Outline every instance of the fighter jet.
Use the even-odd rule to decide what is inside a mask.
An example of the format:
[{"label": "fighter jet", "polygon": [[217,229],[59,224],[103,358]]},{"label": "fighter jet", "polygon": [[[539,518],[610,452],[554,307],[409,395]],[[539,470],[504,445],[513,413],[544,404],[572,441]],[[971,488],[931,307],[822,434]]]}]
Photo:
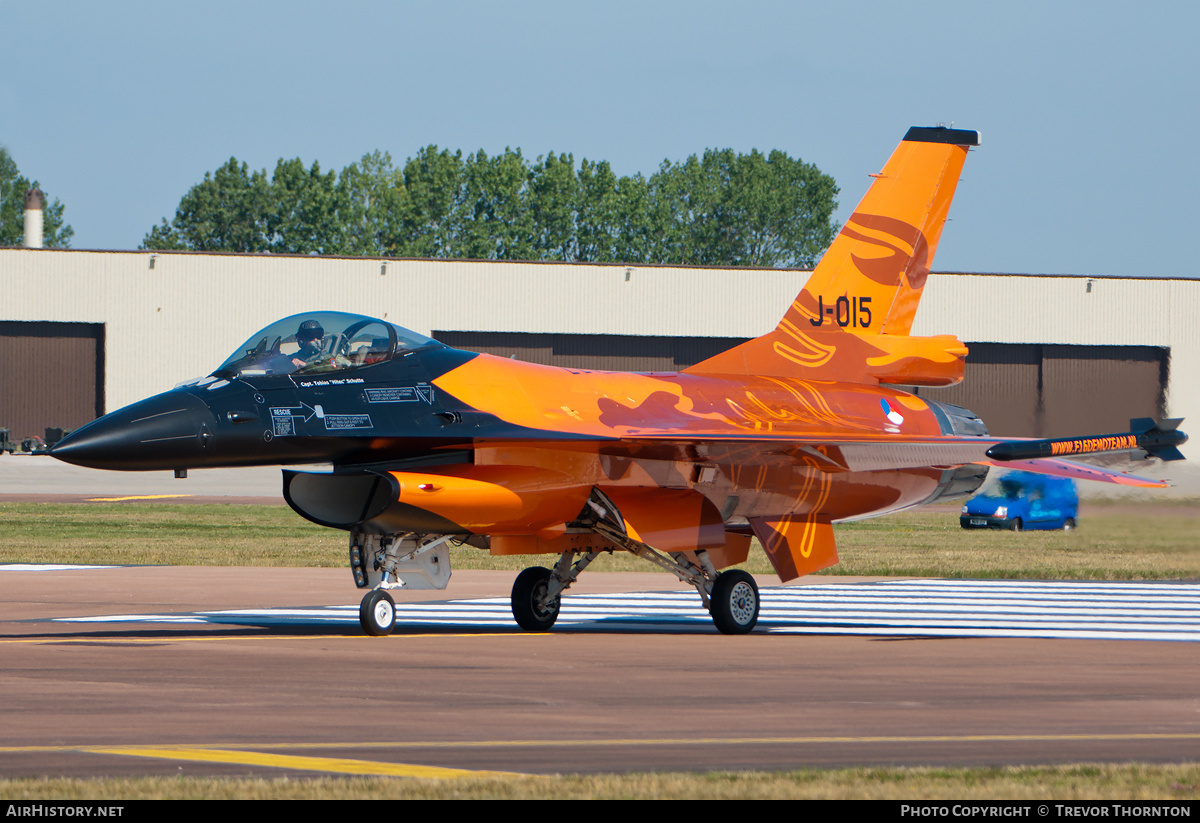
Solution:
[{"label": "fighter jet", "polygon": [[70,463],[106,469],[154,470],[228,466],[330,464],[333,470],[283,470],[284,498],[296,512],[315,523],[348,531],[350,564],[357,586],[367,590],[359,612],[366,633],[385,636],[395,627],[394,589],[445,587],[450,576],[448,543],[465,543],[496,555],[546,555],[548,563],[519,573],[512,590],[512,614],[523,629],[544,632],[556,622],[562,594],[601,552],[630,551],[692,585],[721,633],[751,632],[759,616],[759,593],[754,579],[741,569],[756,536],[783,582],[837,563],[833,523],[875,516],[974,492],[995,465],[1133,485],[1164,485],[1064,460],[1064,455],[1137,450],[1168,459],[1180,459],[1178,421],[1134,420],[1128,433],[1034,441],[990,437],[982,420],[966,409],[916,396],[895,386],[949,386],[962,380],[967,347],[953,336],[912,337],[910,330],[966,156],[980,141],[977,131],[916,127],[910,129],[774,330],[677,373],[623,373],[554,367],[461,351],[385,321],[358,315],[317,311],[286,318],[253,335],[209,376],[104,416],[62,439],[51,454]]}]

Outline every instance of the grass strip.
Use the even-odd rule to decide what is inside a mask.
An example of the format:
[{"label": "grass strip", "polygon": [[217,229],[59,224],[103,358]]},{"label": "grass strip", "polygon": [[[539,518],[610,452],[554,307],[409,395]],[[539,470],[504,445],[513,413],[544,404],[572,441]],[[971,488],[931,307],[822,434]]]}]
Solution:
[{"label": "grass strip", "polygon": [[[1200,580],[1200,506],[1165,503],[1131,506],[1094,506],[1081,517],[1080,528],[1072,532],[1007,532],[960,529],[957,511],[916,511],[835,526],[841,562],[825,574],[972,578],[1132,580]],[[117,503],[0,503],[0,563],[55,563],[248,566],[340,567],[346,565],[346,533],[310,524],[285,507],[232,504],[180,504],[145,501]],[[469,547],[452,548],[453,568],[518,570],[530,565],[551,563],[554,557],[494,556]],[[599,558],[590,568],[599,571],[647,571],[647,563],[620,552]],[[754,573],[772,573],[766,556],[756,548],[743,568]]]},{"label": "grass strip", "polygon": [[1087,800],[1190,801],[1200,797],[1200,764],[1077,764],[1073,765],[988,768],[860,768],[775,772],[655,773],[437,779],[399,778],[246,778],[158,777],[83,779],[53,778],[0,780],[0,798],[7,801],[189,799],[331,800],[348,799],[861,799],[892,800],[1028,800],[1041,802]]}]

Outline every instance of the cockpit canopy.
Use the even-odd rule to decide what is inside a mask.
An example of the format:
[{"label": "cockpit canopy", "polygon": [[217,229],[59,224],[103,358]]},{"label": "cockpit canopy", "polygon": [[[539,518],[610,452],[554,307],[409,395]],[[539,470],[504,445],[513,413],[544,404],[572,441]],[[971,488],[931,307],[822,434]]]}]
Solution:
[{"label": "cockpit canopy", "polygon": [[295,315],[276,322],[253,335],[214,372],[216,376],[311,374],[369,366],[407,355],[417,350],[443,346],[435,340],[379,319],[342,312],[310,312]]}]

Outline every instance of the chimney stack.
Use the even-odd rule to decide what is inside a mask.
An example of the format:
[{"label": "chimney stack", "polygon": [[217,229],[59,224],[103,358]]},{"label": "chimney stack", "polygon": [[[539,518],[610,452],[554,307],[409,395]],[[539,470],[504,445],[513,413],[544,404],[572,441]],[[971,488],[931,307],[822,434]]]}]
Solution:
[{"label": "chimney stack", "polygon": [[44,195],[37,187],[28,190],[24,197],[24,247],[29,248],[43,248],[43,219]]}]

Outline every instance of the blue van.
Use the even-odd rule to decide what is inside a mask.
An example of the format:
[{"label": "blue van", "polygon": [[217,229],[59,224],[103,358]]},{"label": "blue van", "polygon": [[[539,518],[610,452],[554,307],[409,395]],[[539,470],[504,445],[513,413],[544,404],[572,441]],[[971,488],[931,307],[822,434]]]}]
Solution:
[{"label": "blue van", "polygon": [[1016,530],[1070,530],[1076,528],[1078,512],[1078,494],[1074,483],[1071,479],[1014,471],[1002,476],[994,488],[972,498],[963,506],[959,524],[965,529],[982,528]]}]

